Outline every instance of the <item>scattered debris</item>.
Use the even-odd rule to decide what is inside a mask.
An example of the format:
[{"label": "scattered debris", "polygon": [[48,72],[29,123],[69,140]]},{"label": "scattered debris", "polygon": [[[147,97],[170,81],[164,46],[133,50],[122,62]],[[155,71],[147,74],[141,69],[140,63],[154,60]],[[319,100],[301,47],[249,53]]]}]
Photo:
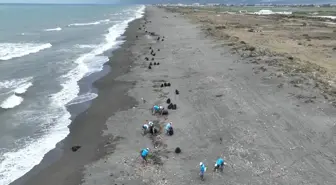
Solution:
[{"label": "scattered debris", "polygon": [[181,151],[180,147],[176,147],[175,152],[176,153],[178,154],[182,152]]},{"label": "scattered debris", "polygon": [[78,151],[81,147],[82,146],[80,146],[76,145],[78,146],[74,146],[70,149],[74,152]]}]

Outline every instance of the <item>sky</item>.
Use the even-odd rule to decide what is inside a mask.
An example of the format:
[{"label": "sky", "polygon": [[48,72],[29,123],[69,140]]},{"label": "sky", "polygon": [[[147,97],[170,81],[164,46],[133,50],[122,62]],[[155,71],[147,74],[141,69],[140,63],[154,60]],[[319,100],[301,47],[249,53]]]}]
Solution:
[{"label": "sky", "polygon": [[336,0],[0,0],[0,3],[51,3],[68,4],[66,3],[73,4],[81,4],[108,3],[121,3],[119,2],[126,3],[149,3],[147,4],[156,3],[163,3],[170,2],[174,3],[185,2],[189,3],[198,2],[208,2],[213,3],[211,2],[222,3],[248,3],[269,2],[278,2],[276,1],[283,3],[283,2],[290,3],[330,3],[335,4]]},{"label": "sky", "polygon": [[67,3],[72,4],[84,4],[101,3],[115,3],[120,1],[118,0],[0,0],[0,3],[56,3],[63,4]]}]

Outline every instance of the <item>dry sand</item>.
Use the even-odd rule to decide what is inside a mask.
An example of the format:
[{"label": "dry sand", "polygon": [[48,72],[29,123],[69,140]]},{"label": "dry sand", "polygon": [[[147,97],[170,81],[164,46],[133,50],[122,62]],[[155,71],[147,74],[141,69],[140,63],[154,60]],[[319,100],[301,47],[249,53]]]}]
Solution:
[{"label": "dry sand", "polygon": [[[191,8],[170,8],[171,11],[181,13],[194,22],[199,23],[202,29],[209,35],[213,36],[217,39],[222,39],[227,40],[226,44],[232,46],[232,52],[240,54],[243,57],[248,57],[258,63],[267,63],[267,65],[277,66],[280,72],[293,76],[301,76],[304,78],[311,78],[315,80],[318,87],[336,105],[336,29],[335,20],[331,20],[301,16],[285,15],[253,15],[247,14],[217,13],[214,11],[202,11],[204,10],[195,11]],[[302,78],[303,84],[303,86],[306,80]]]},{"label": "dry sand", "polygon": [[[197,24],[192,24],[182,16],[153,7],[147,7],[145,19],[151,22],[146,25],[146,30],[165,37],[165,41],[157,41],[157,37],[149,34],[140,37],[130,48],[134,62],[131,72],[118,78],[120,82],[136,82],[134,88],[127,92],[140,103],[132,109],[121,111],[108,119],[105,135],[113,135],[104,147],[108,154],[103,158],[86,166],[83,185],[143,185],[147,184],[188,185],[207,184],[216,185],[231,184],[336,184],[336,149],[335,140],[336,128],[335,124],[336,118],[335,109],[317,88],[313,88],[315,83],[313,79],[307,78],[303,89],[301,85],[302,77],[295,75],[279,75],[278,66],[269,65],[265,62],[257,62],[232,53],[227,41],[213,39],[204,34]],[[175,131],[173,136],[160,135],[156,137],[142,136],[141,127],[145,120],[157,120],[161,123],[172,120]],[[153,117],[149,110],[155,103],[167,106],[165,102],[168,97],[177,105],[177,110],[170,110],[169,117]],[[228,164],[223,173],[211,173],[212,168],[218,156],[223,156]],[[149,164],[144,167],[139,157],[140,149],[150,147],[153,154]],[[198,176],[200,160],[208,166],[205,181],[201,181]],[[153,47],[156,54],[153,62],[160,62],[160,65],[147,69],[149,62],[144,57],[152,58],[149,47]],[[171,87],[160,88],[163,81],[171,82]],[[182,153],[174,154],[175,147],[181,147]],[[180,91],[179,95],[175,95],[175,89]],[[154,148],[154,142],[158,147]]]}]

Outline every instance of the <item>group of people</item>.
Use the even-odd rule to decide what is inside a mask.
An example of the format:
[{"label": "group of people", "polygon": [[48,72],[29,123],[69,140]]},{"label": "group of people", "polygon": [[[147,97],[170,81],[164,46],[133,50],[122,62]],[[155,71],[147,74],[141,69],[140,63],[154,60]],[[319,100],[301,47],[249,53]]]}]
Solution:
[{"label": "group of people", "polygon": [[[226,164],[223,158],[219,157],[216,162],[214,166],[213,172],[214,171],[215,173],[217,170],[221,170],[219,171],[223,172],[224,165],[226,165]],[[207,168],[203,162],[200,162],[200,176],[203,181],[204,177],[204,173],[205,173]]]},{"label": "group of people", "polygon": [[[223,158],[219,157],[216,162],[214,166],[214,171],[221,170],[219,171],[223,171],[224,165],[227,163],[225,163]],[[153,129],[154,125],[155,124],[151,121],[146,120],[146,122],[142,127],[145,134],[149,132]],[[150,149],[148,148],[144,148],[146,149],[142,149],[140,153],[142,158],[145,161],[143,162],[147,162],[147,159],[149,155]],[[173,131],[172,122],[168,122],[165,126],[165,131],[167,135],[173,135]],[[202,180],[204,179],[204,173],[205,173],[207,168],[203,162],[200,162],[200,174],[199,174]],[[156,105],[154,106],[153,107],[153,114],[160,113],[160,111],[162,111],[165,109],[161,106]]]},{"label": "group of people", "polygon": [[[155,132],[153,132],[154,127],[154,123],[151,121],[146,120],[146,122],[142,127],[144,134],[148,133],[149,132],[153,134],[155,134]],[[173,136],[174,132],[172,125],[172,122],[168,122],[167,124],[166,122],[165,128],[166,134],[171,136],[172,134]],[[159,114],[164,110],[163,106],[154,105],[153,108],[152,113],[153,115],[157,113],[159,113]]]}]

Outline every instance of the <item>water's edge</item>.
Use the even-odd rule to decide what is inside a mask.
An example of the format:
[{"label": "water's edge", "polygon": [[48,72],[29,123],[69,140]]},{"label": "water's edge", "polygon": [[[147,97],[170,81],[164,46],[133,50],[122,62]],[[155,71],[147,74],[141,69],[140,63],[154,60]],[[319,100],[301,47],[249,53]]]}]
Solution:
[{"label": "water's edge", "polygon": [[[31,184],[45,184],[42,182],[50,182],[47,184],[80,184],[82,177],[81,169],[87,164],[105,155],[104,151],[95,152],[99,149],[106,139],[101,135],[102,131],[106,128],[105,123],[108,117],[112,115],[114,111],[111,109],[107,116],[105,111],[105,116],[97,115],[97,110],[103,115],[105,107],[114,106],[116,110],[132,107],[136,102],[131,97],[126,97],[125,92],[133,85],[128,83],[119,84],[114,80],[116,77],[128,72],[129,66],[133,61],[125,59],[127,55],[123,54],[128,46],[134,41],[137,29],[142,18],[131,21],[128,25],[128,27],[122,37],[125,37],[125,41],[120,47],[115,50],[111,51],[111,56],[108,62],[104,64],[103,70],[93,74],[78,81],[80,88],[80,95],[90,83],[93,90],[99,96],[94,100],[70,106],[66,108],[70,112],[72,121],[69,127],[70,132],[67,137],[58,143],[54,149],[45,154],[42,161],[31,170],[23,176],[11,183],[11,185],[24,184],[26,185]],[[114,99],[128,99],[124,101],[122,106],[119,101],[113,106],[106,99],[106,86],[108,85],[109,92],[115,92]],[[83,147],[77,152],[72,152],[71,147],[75,145],[80,145]],[[57,182],[51,181],[50,176],[60,180]],[[91,120],[96,120],[93,127]],[[85,148],[87,143],[89,146]],[[125,96],[122,98],[118,96]],[[103,102],[105,105],[101,106]]]}]

